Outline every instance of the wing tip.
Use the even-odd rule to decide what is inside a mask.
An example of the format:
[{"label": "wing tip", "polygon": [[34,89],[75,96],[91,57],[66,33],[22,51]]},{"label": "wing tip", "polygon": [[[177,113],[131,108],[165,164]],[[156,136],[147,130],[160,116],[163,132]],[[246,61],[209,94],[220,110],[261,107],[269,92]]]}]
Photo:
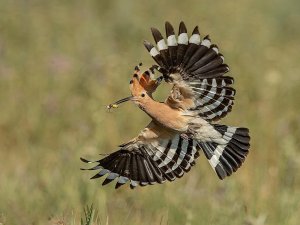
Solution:
[{"label": "wing tip", "polygon": [[179,25],[179,34],[183,33],[187,33],[187,29],[185,24],[182,20]]},{"label": "wing tip", "polygon": [[175,35],[174,29],[170,22],[166,21],[165,24],[165,28],[167,37],[171,35]]},{"label": "wing tip", "polygon": [[163,39],[163,37],[159,30],[157,28],[151,27],[151,31],[154,39],[156,43]]},{"label": "wing tip", "polygon": [[149,53],[154,46],[149,42],[150,41],[145,40],[144,39],[143,43],[146,48],[148,51]]},{"label": "wing tip", "polygon": [[192,32],[192,34],[200,34],[198,26],[196,26]]},{"label": "wing tip", "polygon": [[203,38],[210,41],[211,41],[210,35],[207,35]]}]

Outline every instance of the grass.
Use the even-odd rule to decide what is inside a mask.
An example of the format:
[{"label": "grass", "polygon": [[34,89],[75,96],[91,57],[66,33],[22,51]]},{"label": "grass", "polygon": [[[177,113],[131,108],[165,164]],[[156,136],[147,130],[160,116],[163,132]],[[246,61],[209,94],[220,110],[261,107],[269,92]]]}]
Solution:
[{"label": "grass", "polygon": [[[300,6],[298,1],[221,1],[153,1],[141,2],[136,0],[125,3],[119,0],[105,1],[64,1],[13,0],[0,2],[0,192],[0,224],[79,224],[84,215],[84,206],[92,204],[97,212],[94,223],[101,224],[231,224],[257,225],[262,224],[298,225],[300,204],[300,155],[299,151],[300,123],[299,115],[300,55],[300,18],[299,14]],[[152,40],[149,28],[153,26],[162,29],[166,20],[177,26],[181,20],[185,21],[190,31],[194,25],[199,25],[202,36],[209,33],[213,41],[218,44],[235,78],[236,102],[233,110],[221,123],[249,127],[251,132],[251,152],[242,168],[231,177],[223,181],[219,181],[202,155],[190,173],[176,182],[131,190],[127,186],[115,191],[113,186],[101,187],[100,182],[87,179],[93,175],[79,170],[82,165],[78,157],[98,158],[97,154],[117,151],[117,145],[135,136],[149,120],[147,116],[131,104],[126,104],[111,113],[106,112],[104,105],[129,94],[128,83],[134,66],[141,61],[149,67],[153,62],[142,45],[144,39]],[[165,92],[161,91],[156,97],[161,99]]]},{"label": "grass", "polygon": [[92,205],[89,207],[88,205],[84,211],[84,216],[85,214],[84,220],[82,217],[81,220],[81,225],[92,225],[93,223],[95,212],[94,207],[93,209],[93,205]]}]

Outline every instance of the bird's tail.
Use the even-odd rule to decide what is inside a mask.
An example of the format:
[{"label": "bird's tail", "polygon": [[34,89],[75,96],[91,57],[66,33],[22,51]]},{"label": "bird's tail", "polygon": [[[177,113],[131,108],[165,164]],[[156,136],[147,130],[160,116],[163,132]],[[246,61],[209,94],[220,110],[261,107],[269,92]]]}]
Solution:
[{"label": "bird's tail", "polygon": [[210,164],[220,179],[224,179],[226,176],[230,176],[234,172],[241,166],[249,152],[250,143],[249,129],[245,128],[232,127],[224,125],[219,125],[216,124],[212,125],[222,136],[221,141],[215,142],[214,141],[198,142]]}]

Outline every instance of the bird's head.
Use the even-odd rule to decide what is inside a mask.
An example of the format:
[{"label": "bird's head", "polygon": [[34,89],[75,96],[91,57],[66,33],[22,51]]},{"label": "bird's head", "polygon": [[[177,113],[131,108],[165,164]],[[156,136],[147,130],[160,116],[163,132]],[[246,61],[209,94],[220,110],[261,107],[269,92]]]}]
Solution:
[{"label": "bird's head", "polygon": [[131,96],[122,99],[114,103],[107,106],[109,109],[118,107],[118,105],[122,103],[130,100],[132,101],[139,106],[143,107],[145,105],[151,100],[152,100],[152,95],[161,82],[163,78],[162,76],[157,78],[158,79],[154,79],[154,69],[157,69],[156,66],[152,66],[149,70],[147,70],[143,73],[142,74],[140,70],[141,62],[138,67],[136,65],[133,76],[129,83],[130,83],[130,86]]}]

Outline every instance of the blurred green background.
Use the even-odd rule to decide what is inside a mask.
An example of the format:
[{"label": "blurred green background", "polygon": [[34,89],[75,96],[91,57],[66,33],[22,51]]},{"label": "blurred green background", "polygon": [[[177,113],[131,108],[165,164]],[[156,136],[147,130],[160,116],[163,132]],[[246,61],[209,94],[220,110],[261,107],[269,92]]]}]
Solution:
[{"label": "blurred green background", "polygon": [[[300,108],[300,3],[296,0],[284,1],[277,0],[203,1],[123,1],[119,0],[101,1],[76,1],[0,0],[0,224],[79,224],[85,206],[93,203],[97,211],[97,224],[164,224],[222,224],[251,225],[274,224],[299,224],[300,216],[300,118],[299,114]],[[102,187],[101,180],[88,180],[93,173],[79,171],[80,167],[85,166],[78,158],[82,156],[91,159],[99,159],[98,153],[107,153],[117,150],[117,145],[133,137],[149,122],[149,118],[130,102],[109,114],[105,109],[105,105],[129,94],[128,83],[135,65],[142,61],[147,67],[154,63],[142,44],[143,39],[153,40],[149,28],[153,26],[163,30],[165,20],[170,21],[177,29],[179,22],[184,20],[190,32],[195,25],[199,25],[202,36],[209,33],[213,42],[218,44],[235,79],[236,101],[232,112],[221,122],[230,125],[249,127],[251,132],[251,151],[244,165],[237,173],[223,181],[219,181],[203,155],[198,159],[197,164],[188,175],[174,182],[131,190],[127,186],[115,191],[113,185]],[[167,91],[161,90],[156,97],[161,100]]]}]

